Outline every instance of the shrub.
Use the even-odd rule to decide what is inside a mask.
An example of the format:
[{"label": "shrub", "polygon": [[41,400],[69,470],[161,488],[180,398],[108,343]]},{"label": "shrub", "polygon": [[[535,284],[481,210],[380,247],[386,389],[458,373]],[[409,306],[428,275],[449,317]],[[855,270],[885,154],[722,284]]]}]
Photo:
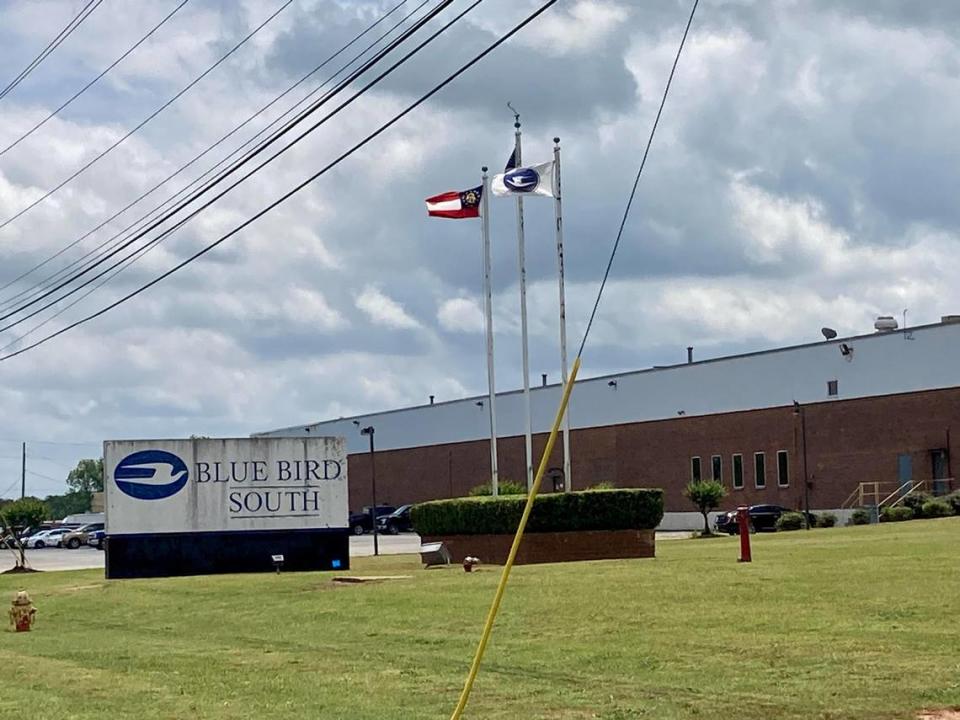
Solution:
[{"label": "shrub", "polygon": [[609,490],[616,489],[615,484],[609,481],[602,481],[591,486],[587,489],[594,490]]},{"label": "shrub", "polygon": [[881,510],[881,522],[898,522],[911,520],[915,517],[914,512],[911,508],[902,506],[896,506],[892,507],[886,507]]},{"label": "shrub", "polygon": [[960,491],[955,491],[941,498],[945,502],[949,503],[953,509],[953,514],[960,515]]},{"label": "shrub", "polygon": [[[527,491],[526,486],[522,484],[508,480],[500,480],[498,483],[498,495],[526,495]],[[491,483],[486,483],[473,487],[469,492],[469,496],[473,497],[492,496],[492,492]]]},{"label": "shrub", "polygon": [[921,492],[915,492],[906,496],[900,504],[902,506],[910,508],[913,512],[915,517],[919,518],[923,516],[922,509],[923,505],[933,499],[933,496],[927,493]]},{"label": "shrub", "polygon": [[[658,489],[616,489],[537,495],[527,527],[530,533],[574,531],[637,529],[652,529],[658,525],[663,515],[663,491]],[[421,535],[448,535],[511,534],[516,532],[526,501],[525,497],[514,496],[474,497],[426,502],[415,506],[411,514],[414,529]]]},{"label": "shrub", "polygon": [[854,525],[867,525],[871,523],[871,513],[865,509],[860,509],[854,510],[847,524]]},{"label": "shrub", "polygon": [[834,527],[837,521],[837,515],[827,512],[825,513],[821,513],[815,516],[815,526],[825,528]]},{"label": "shrub", "polygon": [[803,528],[805,523],[803,514],[798,512],[788,512],[782,514],[776,523],[777,530],[786,531],[799,530]]},{"label": "shrub", "polygon": [[953,508],[951,504],[939,499],[934,499],[924,503],[922,507],[922,517],[927,518],[936,518],[949,516],[953,514]]}]

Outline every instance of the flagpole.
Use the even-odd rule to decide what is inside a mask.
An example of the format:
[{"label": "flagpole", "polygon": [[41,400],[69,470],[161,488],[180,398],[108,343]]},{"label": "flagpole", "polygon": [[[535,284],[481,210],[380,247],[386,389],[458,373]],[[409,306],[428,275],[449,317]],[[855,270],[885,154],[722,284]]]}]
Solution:
[{"label": "flagpole", "polygon": [[[561,371],[562,383],[566,387],[568,375],[565,299],[565,278],[563,238],[561,173],[559,137],[554,137],[554,161],[555,183],[554,189],[555,203],[555,219],[558,272]],[[564,414],[563,435],[563,458],[564,488],[565,492],[570,492],[572,488],[571,459],[570,452],[570,411],[568,406]]]},{"label": "flagpole", "polygon": [[499,496],[499,486],[495,402],[494,345],[492,311],[491,252],[489,229],[489,201],[490,181],[487,173],[488,168],[484,165],[482,179],[481,206],[481,221],[483,252],[484,302],[486,329],[487,374],[488,378],[488,405],[490,432],[491,491],[493,496]]},{"label": "flagpole", "polygon": [[[523,387],[525,410],[525,449],[527,480],[528,491],[532,487],[533,481],[532,450],[532,431],[531,402],[529,382],[528,333],[527,313],[524,226],[523,199],[521,195],[516,195],[517,217],[518,249],[520,288],[522,356]],[[522,166],[520,116],[514,110],[515,120],[515,160],[517,168]]]}]

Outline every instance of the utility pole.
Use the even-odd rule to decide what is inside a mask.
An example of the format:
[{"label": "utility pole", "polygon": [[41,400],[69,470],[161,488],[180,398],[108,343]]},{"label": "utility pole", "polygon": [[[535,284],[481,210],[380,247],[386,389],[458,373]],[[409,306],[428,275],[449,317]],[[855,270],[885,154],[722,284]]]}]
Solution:
[{"label": "utility pole", "polygon": [[377,517],[376,481],[375,468],[375,452],[374,437],[375,429],[372,425],[361,429],[361,435],[367,435],[369,438],[369,453],[371,473],[372,497],[372,507],[371,511],[374,552],[375,556],[379,556]]},{"label": "utility pole", "polygon": [[21,499],[25,498],[26,468],[26,442],[22,442],[22,452],[21,475]]}]

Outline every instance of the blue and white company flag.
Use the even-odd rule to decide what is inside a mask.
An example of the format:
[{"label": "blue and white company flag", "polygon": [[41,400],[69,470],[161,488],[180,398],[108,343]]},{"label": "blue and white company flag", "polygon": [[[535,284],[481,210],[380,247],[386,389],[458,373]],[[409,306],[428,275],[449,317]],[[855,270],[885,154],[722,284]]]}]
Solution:
[{"label": "blue and white company flag", "polygon": [[554,190],[554,162],[516,168],[512,167],[513,154],[504,173],[496,175],[492,178],[491,189],[494,196],[501,197],[515,195],[533,195],[547,197],[555,197]]}]

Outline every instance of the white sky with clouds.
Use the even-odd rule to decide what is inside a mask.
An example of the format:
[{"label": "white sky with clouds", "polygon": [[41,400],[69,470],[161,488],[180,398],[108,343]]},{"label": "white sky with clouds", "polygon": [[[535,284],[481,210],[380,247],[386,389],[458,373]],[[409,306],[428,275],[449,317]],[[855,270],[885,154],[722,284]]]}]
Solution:
[{"label": "white sky with clouds", "polygon": [[[548,161],[554,134],[563,138],[570,344],[579,340],[689,7],[687,0],[566,0],[384,136],[220,248],[116,311],[19,358],[0,363],[0,494],[19,479],[19,439],[66,443],[124,437],[229,436],[336,416],[482,392],[485,384],[479,225],[426,218],[423,197],[478,184],[481,164],[499,169],[513,144],[508,99],[523,112],[525,160]],[[907,314],[914,325],[960,309],[957,275],[960,169],[960,3],[931,0],[702,0],[585,360],[585,375],[684,361],[687,344],[699,358],[813,340],[825,324],[844,334],[869,331],[876,314]],[[54,196],[0,231],[0,285],[76,239],[225,133],[331,54],[392,4],[372,1],[296,0],[271,25],[143,130]],[[62,180],[146,117],[282,4],[282,0],[192,0],[166,26],[62,114],[0,159],[0,223]],[[335,157],[533,10],[533,0],[486,0],[466,21],[304,142],[160,245],[141,262],[37,332],[51,331],[110,302],[191,254]],[[5,147],[123,52],[178,3],[108,0],[0,105],[0,144]],[[527,202],[531,375],[558,378],[555,263],[550,200]],[[520,386],[517,277],[512,203],[492,200],[498,388]],[[80,0],[11,0],[0,5],[0,66],[11,77],[82,7]],[[40,496],[59,490],[67,469],[98,446],[30,445],[28,488]],[[123,227],[222,156],[215,154],[48,267],[55,270]],[[323,80],[336,62],[266,115],[270,119]],[[0,335],[2,346],[61,306]],[[255,123],[223,147],[228,152],[264,125]],[[444,19],[468,4],[457,0]]]}]

